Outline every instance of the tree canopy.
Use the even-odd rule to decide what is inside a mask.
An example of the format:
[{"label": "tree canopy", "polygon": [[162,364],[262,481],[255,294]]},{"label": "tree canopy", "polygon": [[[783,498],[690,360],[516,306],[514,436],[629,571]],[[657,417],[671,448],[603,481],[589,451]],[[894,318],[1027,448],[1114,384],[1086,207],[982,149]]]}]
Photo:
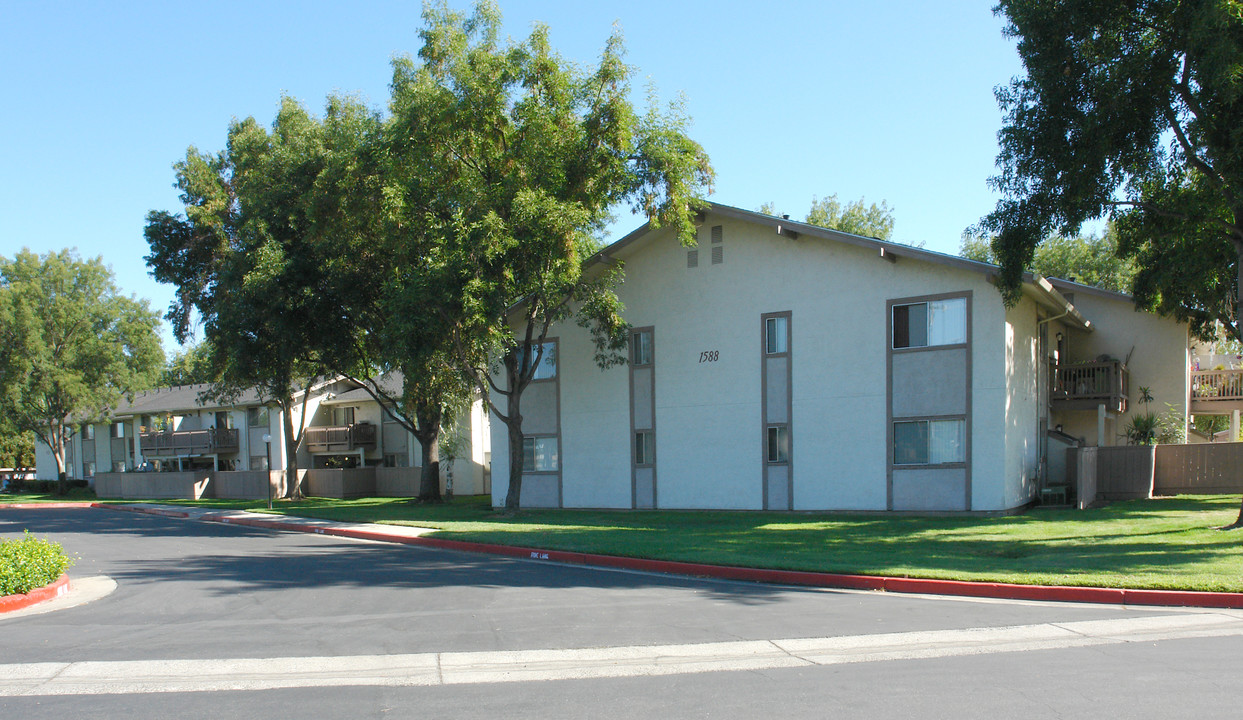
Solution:
[{"label": "tree canopy", "polygon": [[[1052,236],[1036,247],[1032,261],[1028,269],[1045,276],[1060,278],[1116,292],[1131,293],[1136,269],[1133,259],[1119,257],[1116,234],[1110,225],[1101,235]],[[977,236],[966,233],[962,238],[959,254],[968,259],[995,264],[999,264],[992,247],[991,238]]]},{"label": "tree canopy", "polygon": [[980,225],[997,236],[992,247],[1002,267],[1002,286],[1010,299],[1016,297],[1021,271],[1031,263],[1037,244],[1055,233],[1072,236],[1085,220],[1107,216],[1114,220],[1120,252],[1138,266],[1132,291],[1138,306],[1188,321],[1196,333],[1207,336],[1219,320],[1238,338],[1237,306],[1243,236],[1243,106],[1243,16],[1234,0],[1210,0],[1192,3],[1163,0],[1124,4],[1095,0],[1002,0],[996,10],[1008,20],[1007,34],[1015,38],[1027,73],[996,93],[1006,118],[1000,134],[999,174],[991,182],[1005,196]]},{"label": "tree canopy", "polygon": [[298,102],[285,98],[270,131],[252,118],[230,124],[226,151],[206,155],[192,147],[175,169],[185,213],[149,212],[145,232],[151,251],[146,259],[156,279],[176,286],[176,298],[167,315],[180,342],[188,338],[198,314],[209,346],[215,397],[227,398],[253,388],[266,400],[281,406],[291,496],[299,496],[297,450],[307,418],[302,412],[300,428],[293,425],[295,398],[300,392],[304,409],[311,387],[330,370],[323,352],[325,338],[350,339],[354,330],[335,303],[337,285],[348,280],[333,272],[335,259],[324,254],[318,242],[322,224],[316,201],[335,153],[351,155],[353,147],[339,148],[338,143],[352,141],[354,134],[340,129],[368,121],[374,115],[358,103],[338,98],[330,99],[324,119],[313,118]]},{"label": "tree canopy", "polygon": [[[813,197],[809,211],[804,221],[809,224],[882,240],[889,240],[892,236],[894,225],[894,216],[892,210],[884,200],[879,204],[867,204],[865,198],[842,204],[835,193],[821,198]],[[770,215],[778,215],[774,204],[770,202],[761,206],[758,211]]]},{"label": "tree canopy", "polygon": [[163,386],[173,386],[211,383],[216,378],[211,363],[212,350],[209,341],[201,341],[195,344],[185,346],[167,359],[158,383]]},{"label": "tree canopy", "polygon": [[66,479],[65,444],[79,424],[104,419],[124,394],[150,386],[157,377],[164,358],[157,331],[159,319],[144,301],[121,295],[112,274],[100,258],[82,260],[69,250],[40,256],[25,249],[10,259],[0,257],[0,411],[9,430],[32,433],[53,451],[60,480]]},{"label": "tree canopy", "polygon": [[1031,264],[1037,245],[1053,234],[1074,235],[1084,221],[1105,216],[1114,221],[1120,253],[1136,262],[1133,294],[1137,306],[1187,321],[1193,333],[1208,339],[1218,324],[1240,340],[1239,307],[1243,277],[1243,72],[1243,11],[1238,0],[1111,2],[1104,0],[1001,0],[995,11],[1007,19],[1006,33],[1016,39],[1026,73],[996,93],[1006,119],[1000,134],[999,173],[991,182],[1004,196],[980,227],[996,237],[991,246],[1002,267],[1000,286],[1009,302],[1017,300],[1023,269]]},{"label": "tree canopy", "polygon": [[[493,2],[480,2],[467,17],[439,2],[425,7],[419,63],[406,57],[395,62],[392,103],[394,154],[411,170],[399,199],[417,222],[428,252],[420,285],[445,321],[439,326],[454,342],[456,361],[487,397],[489,390],[501,398],[492,409],[509,430],[510,470],[506,507],[517,508],[521,491],[523,446],[521,396],[533,378],[551,324],[574,317],[593,333],[601,366],[622,362],[628,335],[613,288],[621,268],[597,268],[595,274],[584,274],[583,263],[601,247],[600,238],[615,206],[626,205],[646,215],[653,226],[669,226],[681,242],[694,243],[697,197],[713,178],[707,155],[685,133],[686,119],[677,103],[662,109],[652,98],[646,112],[636,112],[629,98],[633,69],[625,64],[623,41],[617,30],[607,41],[598,64],[588,67],[567,61],[552,49],[548,28],[538,24],[526,41],[501,41],[501,15]],[[503,358],[499,368],[486,365],[486,358]]]}]

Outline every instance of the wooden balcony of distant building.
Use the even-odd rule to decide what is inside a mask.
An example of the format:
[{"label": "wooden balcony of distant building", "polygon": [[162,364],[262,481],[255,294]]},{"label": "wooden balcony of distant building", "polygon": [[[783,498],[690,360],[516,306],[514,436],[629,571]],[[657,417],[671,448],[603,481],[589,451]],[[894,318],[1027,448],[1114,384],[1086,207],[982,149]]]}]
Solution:
[{"label": "wooden balcony of distant building", "polygon": [[1228,414],[1236,410],[1243,410],[1243,369],[1217,369],[1215,370],[1192,371],[1190,381],[1189,412],[1193,414]]},{"label": "wooden balcony of distant building", "polygon": [[1091,362],[1066,364],[1054,366],[1052,387],[1050,391],[1050,402],[1053,410],[1096,410],[1103,404],[1107,412],[1115,413],[1126,412],[1129,392],[1129,372],[1125,364],[1117,359]]},{"label": "wooden balcony of distant building", "polygon": [[305,428],[305,446],[308,452],[317,454],[350,452],[362,449],[373,449],[377,441],[377,427],[373,423],[363,422],[339,426],[315,426]]},{"label": "wooden balcony of distant building", "polygon": [[239,449],[239,435],[237,430],[224,428],[219,429],[210,428],[201,430],[177,431],[149,431],[140,433],[140,447],[144,456],[155,457],[173,457],[235,452]]}]

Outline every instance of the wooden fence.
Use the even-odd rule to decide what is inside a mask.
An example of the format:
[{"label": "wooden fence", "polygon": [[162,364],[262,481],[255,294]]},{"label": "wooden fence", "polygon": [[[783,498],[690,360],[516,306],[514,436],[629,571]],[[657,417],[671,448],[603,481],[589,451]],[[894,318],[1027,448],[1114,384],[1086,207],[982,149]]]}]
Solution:
[{"label": "wooden fence", "polygon": [[[1121,500],[1180,494],[1243,494],[1243,443],[1208,443],[1200,444],[1082,448],[1068,450],[1068,462],[1081,469],[1074,481],[1077,488],[1080,508],[1096,500]],[[1089,463],[1086,454],[1095,456]]]},{"label": "wooden fence", "polygon": [[1157,445],[1156,452],[1154,495],[1191,494],[1232,494],[1243,493],[1243,442],[1176,445]]}]

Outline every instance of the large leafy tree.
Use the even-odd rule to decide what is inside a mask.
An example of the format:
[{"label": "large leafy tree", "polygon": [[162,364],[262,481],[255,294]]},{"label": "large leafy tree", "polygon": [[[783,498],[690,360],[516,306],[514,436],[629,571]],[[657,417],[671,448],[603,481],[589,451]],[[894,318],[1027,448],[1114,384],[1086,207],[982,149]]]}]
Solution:
[{"label": "large leafy tree", "polygon": [[[284,100],[270,131],[252,118],[230,124],[226,151],[209,155],[190,147],[185,159],[174,166],[185,214],[154,211],[148,214],[145,234],[152,252],[146,258],[155,279],[175,285],[177,296],[167,315],[178,341],[184,342],[200,319],[209,349],[214,385],[211,395],[225,399],[255,388],[264,400],[281,407],[290,497],[301,497],[297,455],[307,421],[306,408],[312,387],[329,371],[321,352],[324,338],[348,338],[352,328],[334,303],[332,265],[316,241],[315,197],[335,136],[293,99]],[[354,112],[353,103],[333,100],[326,111],[329,118]],[[292,419],[300,405],[299,424]]]},{"label": "large leafy tree", "polygon": [[167,360],[159,381],[162,386],[175,386],[211,383],[216,377],[211,365],[212,351],[210,343],[204,340],[197,343],[185,345],[182,350],[176,352]]},{"label": "large leafy tree", "polygon": [[50,448],[55,459],[62,493],[66,488],[65,446],[78,424],[104,419],[123,395],[149,386],[157,377],[164,358],[157,332],[159,317],[142,301],[122,295],[101,258],[82,260],[69,250],[40,256],[25,249],[10,259],[0,257],[0,411],[9,429],[32,434]]},{"label": "large leafy tree", "polygon": [[[867,204],[865,198],[843,204],[835,193],[821,198],[813,197],[810,209],[804,221],[809,224],[882,240],[890,240],[895,223],[893,212],[886,202]],[[759,212],[771,215],[777,215],[775,204],[769,202],[759,207]]]},{"label": "large leafy tree", "polygon": [[[1047,277],[1057,277],[1108,290],[1130,294],[1137,268],[1133,259],[1119,256],[1116,234],[1110,224],[1102,234],[1077,235],[1069,237],[1057,234],[1047,239],[1036,247],[1029,269]],[[959,254],[968,259],[996,264],[1000,264],[993,251],[991,238],[965,233],[962,239]]]},{"label": "large leafy tree", "polygon": [[420,442],[421,478],[418,501],[440,502],[440,430],[469,404],[470,386],[456,367],[444,322],[443,289],[428,283],[434,276],[426,270],[435,257],[419,206],[404,202],[409,185],[420,183],[422,168],[407,162],[408,155],[390,153],[390,148],[403,142],[378,115],[354,105],[351,112],[328,115],[324,130],[333,137],[315,197],[316,244],[331,271],[332,282],[317,289],[323,299],[332,301],[349,324],[349,335],[320,337],[318,350],[330,368],[362,385],[381,405],[386,413]]},{"label": "large leafy tree", "polygon": [[[551,48],[547,27],[537,26],[524,42],[500,40],[501,16],[494,3],[480,2],[468,17],[452,11],[442,2],[425,7],[420,62],[402,58],[395,63],[392,101],[394,153],[412,171],[399,198],[408,216],[418,219],[429,249],[419,282],[455,347],[455,361],[489,400],[495,416],[507,426],[510,464],[506,508],[517,509],[520,502],[524,437],[521,400],[543,356],[543,343],[552,324],[573,317],[593,333],[600,366],[623,362],[627,333],[613,289],[621,268],[598,265],[585,274],[583,263],[597,251],[612,208],[624,203],[647,216],[654,226],[668,225],[683,243],[694,242],[697,196],[713,175],[704,150],[685,135],[685,118],[675,105],[663,111],[653,101],[645,113],[637,112],[630,101],[632,68],[625,64],[622,38],[616,31],[607,41],[598,64],[589,68],[566,61]],[[486,357],[500,358],[498,365],[486,366]]]},{"label": "large leafy tree", "polygon": [[1147,0],[1125,3],[1102,0],[1001,0],[996,11],[1006,17],[1027,72],[997,93],[1006,118],[1000,135],[999,174],[992,182],[1005,196],[981,225],[996,236],[993,248],[1002,265],[1001,286],[1010,301],[1018,296],[1022,270],[1031,263],[1036,245],[1056,232],[1072,236],[1086,219],[1107,216],[1114,220],[1121,254],[1135,259],[1138,268],[1133,287],[1136,305],[1187,321],[1194,332],[1207,337],[1218,322],[1236,339],[1240,339],[1239,312],[1243,274],[1243,77],[1243,6],[1236,0]]}]

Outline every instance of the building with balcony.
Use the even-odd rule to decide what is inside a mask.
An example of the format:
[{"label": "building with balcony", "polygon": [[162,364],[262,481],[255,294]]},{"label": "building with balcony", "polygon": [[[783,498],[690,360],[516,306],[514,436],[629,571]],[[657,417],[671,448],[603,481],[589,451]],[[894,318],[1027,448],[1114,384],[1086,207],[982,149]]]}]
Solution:
[{"label": "building with balcony", "polygon": [[[156,388],[122,401],[106,422],[80,425],[65,448],[68,476],[94,482],[98,475],[133,473],[182,474],[205,488],[238,486],[243,475],[281,473],[287,469],[282,410],[249,391],[224,403],[210,398],[209,384]],[[300,472],[314,471],[303,488],[309,494],[335,486],[320,484],[321,475],[339,481],[331,471],[376,468],[395,468],[378,482],[374,471],[353,486],[368,494],[417,495],[420,457],[418,443],[363,389],[344,379],[330,379],[313,386],[309,397],[295,396],[292,422],[301,435],[297,453]],[[488,487],[487,416],[479,401],[442,445],[454,447],[457,460],[442,467],[442,483],[453,483],[457,494],[484,494]],[[56,479],[56,466],[49,449],[39,443],[36,454],[38,479]],[[381,379],[393,394],[400,395],[400,375]],[[251,478],[245,484],[262,498],[264,484]]]},{"label": "building with balcony", "polygon": [[[625,278],[617,291],[632,329],[629,359],[621,366],[599,369],[591,336],[571,320],[551,328],[531,385],[523,396],[524,450],[522,458],[509,458],[505,424],[493,422],[493,503],[504,503],[510,462],[521,462],[523,506],[974,512],[1005,512],[1031,503],[1047,484],[1062,481],[1068,446],[1123,444],[1125,427],[1135,412],[1164,412],[1167,403],[1186,416],[1189,395],[1187,326],[1135,310],[1128,296],[1029,274],[1017,305],[1007,308],[994,284],[998,267],[712,203],[702,217],[696,247],[682,247],[668,229],[644,226],[602,250],[586,268],[624,262]],[[1138,399],[1141,386],[1154,398],[1146,407]]]}]

